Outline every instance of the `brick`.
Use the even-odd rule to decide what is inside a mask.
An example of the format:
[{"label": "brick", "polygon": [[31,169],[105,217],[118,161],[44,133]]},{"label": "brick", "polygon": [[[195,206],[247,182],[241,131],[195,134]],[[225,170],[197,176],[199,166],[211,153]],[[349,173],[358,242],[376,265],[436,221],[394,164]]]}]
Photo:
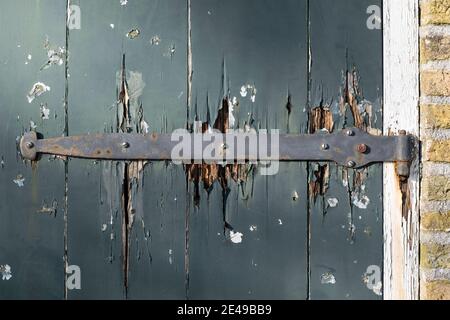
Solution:
[{"label": "brick", "polygon": [[421,25],[432,24],[450,24],[450,0],[429,0],[421,3]]},{"label": "brick", "polygon": [[436,176],[432,177],[428,177],[424,179],[422,183],[424,200],[433,201],[441,201],[450,200],[450,178],[443,176]]},{"label": "brick", "polygon": [[450,268],[450,245],[447,245],[435,243],[422,243],[421,246],[420,259],[421,263],[420,264],[422,268],[435,269],[443,269]]},{"label": "brick", "polygon": [[423,282],[421,286],[421,299],[426,300],[450,300],[450,281],[446,280],[440,280],[442,281],[437,281]]},{"label": "brick", "polygon": [[447,213],[427,213],[422,215],[421,220],[421,227],[423,230],[436,231],[449,231],[450,229],[450,212],[445,212]]},{"label": "brick", "polygon": [[446,60],[450,59],[450,36],[435,36],[429,37],[420,40],[420,55],[421,63],[424,63],[435,60]]},{"label": "brick", "polygon": [[450,71],[427,71],[421,73],[421,95],[440,96],[450,96]]},{"label": "brick", "polygon": [[421,116],[422,126],[428,129],[450,129],[450,105],[421,105]]},{"label": "brick", "polygon": [[430,146],[428,149],[427,154],[427,159],[428,161],[439,162],[443,162],[450,163],[450,140],[440,140],[436,141],[432,141],[428,142]]}]

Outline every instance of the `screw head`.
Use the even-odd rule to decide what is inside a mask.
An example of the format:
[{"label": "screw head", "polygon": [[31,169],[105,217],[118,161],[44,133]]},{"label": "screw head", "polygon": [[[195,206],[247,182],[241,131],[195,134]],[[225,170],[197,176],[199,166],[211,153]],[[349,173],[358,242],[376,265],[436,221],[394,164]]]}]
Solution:
[{"label": "screw head", "polygon": [[348,167],[352,168],[356,166],[356,163],[353,161],[348,161],[347,164]]},{"label": "screw head", "polygon": [[357,146],[357,150],[359,153],[363,153],[363,154],[367,152],[368,150],[368,146],[365,144],[360,144]]},{"label": "screw head", "polygon": [[330,148],[328,144],[322,144],[321,147],[322,150],[329,150],[329,148]]},{"label": "screw head", "polygon": [[126,149],[130,147],[130,144],[127,142],[123,142],[122,145],[122,147]]},{"label": "screw head", "polygon": [[27,148],[30,149],[34,148],[34,143],[30,141],[31,142],[27,142],[26,145]]},{"label": "screw head", "polygon": [[346,135],[349,136],[354,136],[354,134],[355,134],[353,130],[350,129],[346,131]]}]

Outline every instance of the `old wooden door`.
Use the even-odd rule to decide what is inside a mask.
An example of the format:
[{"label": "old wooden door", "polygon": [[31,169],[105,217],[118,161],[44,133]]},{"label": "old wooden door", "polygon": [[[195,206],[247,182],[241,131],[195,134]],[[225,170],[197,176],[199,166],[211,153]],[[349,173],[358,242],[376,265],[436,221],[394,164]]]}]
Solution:
[{"label": "old wooden door", "polygon": [[[277,129],[285,133],[316,133],[356,126],[373,134],[382,134],[382,41],[380,0],[152,0],[38,1],[18,0],[1,3],[0,98],[0,264],[1,268],[0,299],[22,298],[63,299],[220,299],[381,299],[383,256],[382,165],[359,170],[349,170],[330,163],[298,163],[280,164],[278,175],[262,176],[258,166],[179,166],[166,162],[118,162],[69,159],[47,156],[32,164],[21,160],[16,148],[17,137],[32,129],[48,137],[103,132],[171,132],[200,121],[218,129],[234,128]],[[79,269],[82,279],[72,279]]]}]

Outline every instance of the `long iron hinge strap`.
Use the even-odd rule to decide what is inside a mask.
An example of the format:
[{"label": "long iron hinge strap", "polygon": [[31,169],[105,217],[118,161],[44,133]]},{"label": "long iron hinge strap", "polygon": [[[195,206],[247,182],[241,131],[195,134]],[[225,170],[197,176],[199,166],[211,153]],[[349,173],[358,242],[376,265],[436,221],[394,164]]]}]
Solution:
[{"label": "long iron hinge strap", "polygon": [[[203,152],[212,147],[223,152],[219,157],[225,158],[228,162],[237,161],[306,161],[335,162],[340,165],[353,168],[360,168],[373,163],[394,162],[398,164],[399,175],[408,176],[414,141],[414,137],[404,134],[397,136],[374,136],[353,127],[337,133],[329,134],[281,135],[274,140],[269,133],[266,137],[267,143],[265,147],[267,152],[262,152],[262,136],[254,134],[235,133],[224,135],[220,142],[203,139],[189,135],[191,151],[178,153],[174,157],[173,152],[176,148],[180,149],[180,141],[170,134],[89,134],[80,136],[62,137],[46,139],[38,139],[36,132],[28,132],[20,140],[20,150],[24,158],[30,160],[36,160],[40,154],[46,154],[79,158],[105,160],[147,160],[151,161],[180,160],[184,162],[197,161],[216,161],[218,156],[213,153]],[[243,142],[246,148],[241,148]],[[278,148],[273,149],[276,143]],[[272,149],[279,152],[272,152]]]}]

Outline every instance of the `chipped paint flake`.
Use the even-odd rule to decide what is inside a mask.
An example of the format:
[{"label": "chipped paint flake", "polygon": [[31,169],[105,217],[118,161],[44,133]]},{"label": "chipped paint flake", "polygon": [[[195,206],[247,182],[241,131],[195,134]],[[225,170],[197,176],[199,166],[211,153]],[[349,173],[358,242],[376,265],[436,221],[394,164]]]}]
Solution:
[{"label": "chipped paint flake", "polygon": [[161,39],[159,35],[154,35],[150,40],[151,45],[156,46],[157,46],[161,43]]},{"label": "chipped paint flake", "polygon": [[246,97],[250,94],[250,99],[252,103],[255,103],[256,99],[257,90],[255,86],[255,85],[246,84],[242,86],[240,91],[241,97],[245,98]]},{"label": "chipped paint flake", "polygon": [[332,285],[336,284],[336,279],[333,273],[329,272],[327,272],[321,275],[321,284],[328,285]]},{"label": "chipped paint flake", "polygon": [[25,178],[23,177],[24,176],[20,174],[12,181],[20,188],[24,187]]},{"label": "chipped paint flake", "polygon": [[352,201],[355,206],[360,209],[365,210],[367,209],[369,204],[370,204],[370,199],[365,195],[363,195],[359,193],[353,193],[352,196]]},{"label": "chipped paint flake", "polygon": [[148,134],[150,129],[150,125],[144,120],[143,119],[140,123],[140,128],[142,133],[147,134]]},{"label": "chipped paint flake", "polygon": [[278,219],[278,223],[280,226],[284,224],[283,223],[282,219]]},{"label": "chipped paint flake", "polygon": [[140,34],[140,30],[138,29],[133,29],[129,31],[126,35],[127,38],[132,39],[136,39]]},{"label": "chipped paint flake", "polygon": [[51,89],[50,87],[41,82],[38,82],[34,84],[32,88],[29,92],[27,96],[28,103],[32,103],[35,99],[35,98],[40,96],[46,92],[50,91]]},{"label": "chipped paint flake", "polygon": [[255,225],[251,225],[249,228],[250,231],[253,232],[257,231],[257,226]]},{"label": "chipped paint flake", "polygon": [[38,127],[37,126],[34,121],[30,120],[29,124],[30,122],[30,130],[34,130]]},{"label": "chipped paint flake", "polygon": [[174,56],[176,52],[176,48],[175,44],[171,44],[168,48],[166,53],[163,54],[163,56],[168,57],[172,59]]},{"label": "chipped paint flake", "polygon": [[115,24],[111,23],[110,26],[111,29],[114,29],[115,28]]},{"label": "chipped paint flake", "polygon": [[66,60],[67,56],[67,53],[65,48],[51,45],[47,36],[44,42],[44,47],[47,51],[47,62],[43,64],[41,68],[40,69],[41,71],[49,68],[54,65],[62,66]]},{"label": "chipped paint flake", "polygon": [[58,208],[58,202],[55,200],[53,200],[51,206],[50,206],[44,201],[42,205],[41,209],[38,210],[37,213],[51,215],[56,216]]},{"label": "chipped paint flake", "polygon": [[101,231],[104,232],[107,230],[107,224],[102,224]]},{"label": "chipped paint flake", "polygon": [[11,279],[12,277],[11,267],[7,264],[5,265],[0,265],[0,272],[2,276],[2,281],[7,281]]},{"label": "chipped paint flake", "polygon": [[120,5],[122,6],[126,6],[128,4],[128,0],[120,0]]},{"label": "chipped paint flake", "polygon": [[297,191],[294,191],[292,195],[293,202],[294,201],[298,201],[299,197],[299,195]]},{"label": "chipped paint flake", "polygon": [[41,104],[40,110],[41,114],[41,118],[44,120],[49,120],[50,113],[50,109],[49,108],[48,109],[46,104]]},{"label": "chipped paint flake", "polygon": [[234,244],[238,244],[242,243],[243,238],[243,234],[239,232],[234,232],[232,229],[230,232],[230,239]]},{"label": "chipped paint flake", "polygon": [[328,206],[332,208],[334,208],[338,206],[339,202],[339,200],[335,198],[330,198],[328,199],[327,200]]}]

